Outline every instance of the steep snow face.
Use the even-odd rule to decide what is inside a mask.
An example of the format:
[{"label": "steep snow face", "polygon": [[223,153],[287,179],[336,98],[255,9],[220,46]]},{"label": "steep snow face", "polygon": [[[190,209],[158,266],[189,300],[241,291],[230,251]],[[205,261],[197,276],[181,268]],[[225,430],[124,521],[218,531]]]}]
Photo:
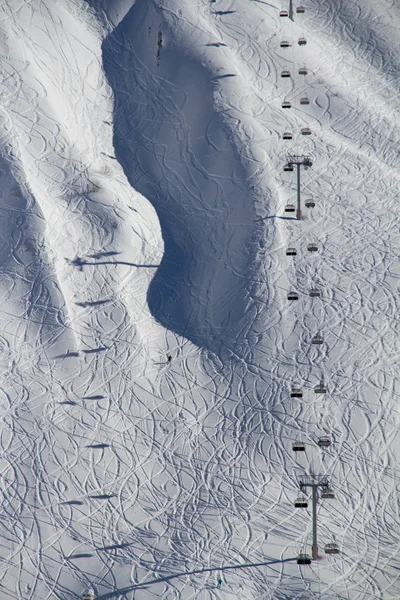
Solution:
[{"label": "steep snow face", "polygon": [[[398,514],[399,409],[398,358],[399,229],[398,190],[400,8],[393,2],[306,0],[293,21],[278,14],[286,5],[255,0],[129,0],[91,2],[76,0],[5,0],[0,8],[1,80],[0,248],[3,270],[0,282],[2,371],[0,411],[2,501],[0,597],[41,600],[79,598],[90,585],[100,598],[187,600],[294,599],[390,600],[400,596]],[[328,477],[336,498],[318,501],[320,559],[305,568],[296,565],[297,553],[311,550],[311,512],[292,506],[303,476]],[[302,220],[296,221],[284,208],[297,202],[296,171],[283,171],[288,154],[312,158],[312,169],[301,168]],[[336,539],[340,555],[324,555],[323,545]],[[306,453],[292,453],[293,441],[304,441]],[[317,444],[321,435],[332,441],[326,449]],[[287,301],[289,290],[300,299]],[[318,383],[327,393],[315,393]]]}]

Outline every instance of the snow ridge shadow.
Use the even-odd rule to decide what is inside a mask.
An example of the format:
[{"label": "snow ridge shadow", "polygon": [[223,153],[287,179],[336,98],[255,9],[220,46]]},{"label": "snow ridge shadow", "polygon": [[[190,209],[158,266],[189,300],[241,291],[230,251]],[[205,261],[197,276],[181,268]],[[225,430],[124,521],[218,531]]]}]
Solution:
[{"label": "snow ridge shadow", "polygon": [[214,108],[214,92],[219,83],[199,61],[168,42],[169,31],[154,7],[145,0],[139,0],[116,28],[103,42],[103,62],[106,76],[114,94],[114,143],[116,155],[131,185],[151,202],[158,215],[164,240],[164,256],[149,288],[147,300],[151,313],[163,326],[189,339],[197,345],[218,353],[222,344],[237,352],[236,339],[243,326],[242,318],[246,311],[249,236],[253,221],[253,209],[251,195],[242,166],[221,117]]}]

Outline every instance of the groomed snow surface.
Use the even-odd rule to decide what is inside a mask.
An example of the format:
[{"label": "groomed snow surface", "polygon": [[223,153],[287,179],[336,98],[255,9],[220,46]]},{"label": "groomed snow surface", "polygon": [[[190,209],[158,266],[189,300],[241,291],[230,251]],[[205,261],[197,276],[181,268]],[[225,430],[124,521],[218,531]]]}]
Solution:
[{"label": "groomed snow surface", "polygon": [[[0,307],[1,382],[0,387],[0,600],[76,600],[92,585],[99,599],[155,600],[392,600],[400,598],[399,478],[400,474],[399,291],[400,6],[397,0],[304,0],[305,13],[294,12],[294,20],[278,16],[287,0],[5,0],[0,7],[1,50]],[[311,551],[311,510],[294,508],[302,475],[327,476],[336,498],[318,501],[319,559],[306,566],[296,565],[297,554]],[[289,153],[312,158],[312,169],[301,168],[302,221],[285,212],[286,203],[296,203],[296,172],[283,171]],[[336,541],[339,555],[324,554],[324,544]],[[317,443],[319,436],[329,436],[331,445],[322,450]],[[294,441],[305,442],[306,452],[292,452]],[[327,394],[316,394],[313,388],[323,381]],[[287,292],[298,292],[299,300],[287,301]],[[324,339],[320,346],[310,342],[317,333]],[[302,397],[291,397],[292,387],[302,389]],[[321,298],[308,295],[311,288],[320,289]],[[314,199],[315,208],[304,208],[306,199]],[[296,248],[297,256],[286,256],[287,247]]]}]

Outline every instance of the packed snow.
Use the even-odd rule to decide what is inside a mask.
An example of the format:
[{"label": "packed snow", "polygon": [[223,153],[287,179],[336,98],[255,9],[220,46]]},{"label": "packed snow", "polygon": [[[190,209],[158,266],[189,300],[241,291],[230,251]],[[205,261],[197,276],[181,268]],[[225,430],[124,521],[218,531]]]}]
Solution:
[{"label": "packed snow", "polygon": [[[392,600],[400,598],[399,476],[400,472],[399,291],[400,4],[395,0],[293,0],[293,18],[279,16],[288,0],[5,0],[0,5],[1,99],[0,213],[1,301],[0,470],[1,492],[0,546],[0,600],[66,600],[94,596],[99,600],[314,600]],[[312,532],[310,489],[302,497],[298,482],[328,480],[335,499],[319,498],[317,511],[319,558],[307,566],[297,564],[298,554],[311,554]],[[301,221],[284,208],[297,203],[297,169],[283,171],[289,155],[312,159],[312,168],[301,167]],[[308,498],[308,508],[294,508],[297,497]],[[336,543],[340,554],[325,554],[324,546]],[[305,452],[293,452],[294,442],[305,445]]]}]

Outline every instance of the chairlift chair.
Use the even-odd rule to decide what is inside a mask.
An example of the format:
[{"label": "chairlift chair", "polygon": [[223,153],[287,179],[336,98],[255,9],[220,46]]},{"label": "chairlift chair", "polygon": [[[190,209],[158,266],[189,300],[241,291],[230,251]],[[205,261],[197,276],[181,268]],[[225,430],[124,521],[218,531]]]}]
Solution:
[{"label": "chairlift chair", "polygon": [[298,44],[301,46],[308,44],[307,43],[307,42],[306,38],[302,37],[301,36],[298,40]]},{"label": "chairlift chair", "polygon": [[311,135],[311,133],[312,133],[310,128],[308,127],[303,127],[305,128],[301,128],[301,135],[307,136],[305,135]]},{"label": "chairlift chair", "polygon": [[291,398],[302,398],[303,396],[302,390],[298,388],[292,388],[290,395]]},{"label": "chairlift chair", "polygon": [[311,558],[308,554],[304,554],[302,553],[298,555],[297,560],[297,564],[300,565],[310,565],[311,563]]},{"label": "chairlift chair", "polygon": [[337,543],[335,542],[329,542],[331,543],[327,543],[324,547],[324,552],[327,554],[338,554],[340,551]]},{"label": "chairlift chair", "polygon": [[312,166],[313,163],[309,157],[305,157],[303,161],[303,165],[305,169]]},{"label": "chairlift chair", "polygon": [[300,496],[295,500],[294,505],[297,508],[307,508],[308,506],[308,502],[307,498],[303,497],[304,496]]},{"label": "chairlift chair", "polygon": [[331,444],[331,439],[328,437],[330,436],[323,436],[318,439],[317,443],[320,448],[328,448]]},{"label": "chairlift chair", "polygon": [[296,8],[296,13],[301,14],[305,13],[305,9],[304,6],[301,5]]},{"label": "chairlift chair", "polygon": [[308,71],[306,67],[300,67],[298,70],[298,74],[300,75],[304,75],[304,76],[308,74]]},{"label": "chairlift chair", "polygon": [[289,292],[287,296],[287,299],[291,301],[297,300],[299,299],[299,295],[295,292]]},{"label": "chairlift chair", "polygon": [[314,393],[319,394],[326,394],[327,390],[322,382],[321,383],[314,387]]},{"label": "chairlift chair", "polygon": [[283,140],[291,140],[293,138],[292,133],[288,132],[284,132],[282,136]]},{"label": "chairlift chair", "polygon": [[307,245],[307,250],[310,252],[316,252],[318,251],[318,247],[317,244],[313,243]]},{"label": "chairlift chair", "polygon": [[309,199],[305,201],[305,206],[308,208],[314,208],[315,206],[315,201],[311,199]]},{"label": "chairlift chair", "polygon": [[281,10],[280,13],[280,15],[278,16],[283,17],[288,17],[289,15],[288,11],[286,10]]},{"label": "chairlift chair", "polygon": [[311,288],[313,289],[310,289],[309,294],[310,297],[321,297],[321,291],[315,288]]},{"label": "chairlift chair", "polygon": [[82,600],[95,600],[95,593],[93,589],[92,588],[88,588],[83,594],[82,596]]},{"label": "chairlift chair", "polygon": [[291,102],[287,101],[283,101],[282,104],[282,108],[286,109],[290,109],[292,105],[291,106]]},{"label": "chairlift chair", "polygon": [[305,444],[302,442],[297,441],[292,444],[292,450],[295,452],[301,452],[305,451]]},{"label": "chairlift chair", "polygon": [[291,46],[290,45],[289,41],[285,40],[282,40],[280,43],[280,47],[282,48],[286,48]]},{"label": "chairlift chair", "polygon": [[284,78],[290,78],[291,74],[290,76],[290,71],[286,70],[283,70],[281,73],[281,77]]},{"label": "chairlift chair", "polygon": [[322,489],[321,494],[321,498],[324,499],[334,499],[335,497],[335,495],[333,489],[328,486],[328,487]]},{"label": "chairlift chair", "polygon": [[295,256],[297,254],[297,250],[296,249],[292,247],[288,247],[286,250],[286,255],[289,256]]},{"label": "chairlift chair", "polygon": [[294,213],[296,210],[295,206],[292,204],[287,204],[285,207],[285,212],[290,213]]},{"label": "chairlift chair", "polygon": [[312,344],[317,345],[322,345],[324,341],[321,335],[320,334],[316,334],[316,335],[312,337],[311,342]]},{"label": "chairlift chair", "polygon": [[300,105],[309,105],[310,103],[309,99],[307,98],[309,97],[302,97],[300,100]]}]

